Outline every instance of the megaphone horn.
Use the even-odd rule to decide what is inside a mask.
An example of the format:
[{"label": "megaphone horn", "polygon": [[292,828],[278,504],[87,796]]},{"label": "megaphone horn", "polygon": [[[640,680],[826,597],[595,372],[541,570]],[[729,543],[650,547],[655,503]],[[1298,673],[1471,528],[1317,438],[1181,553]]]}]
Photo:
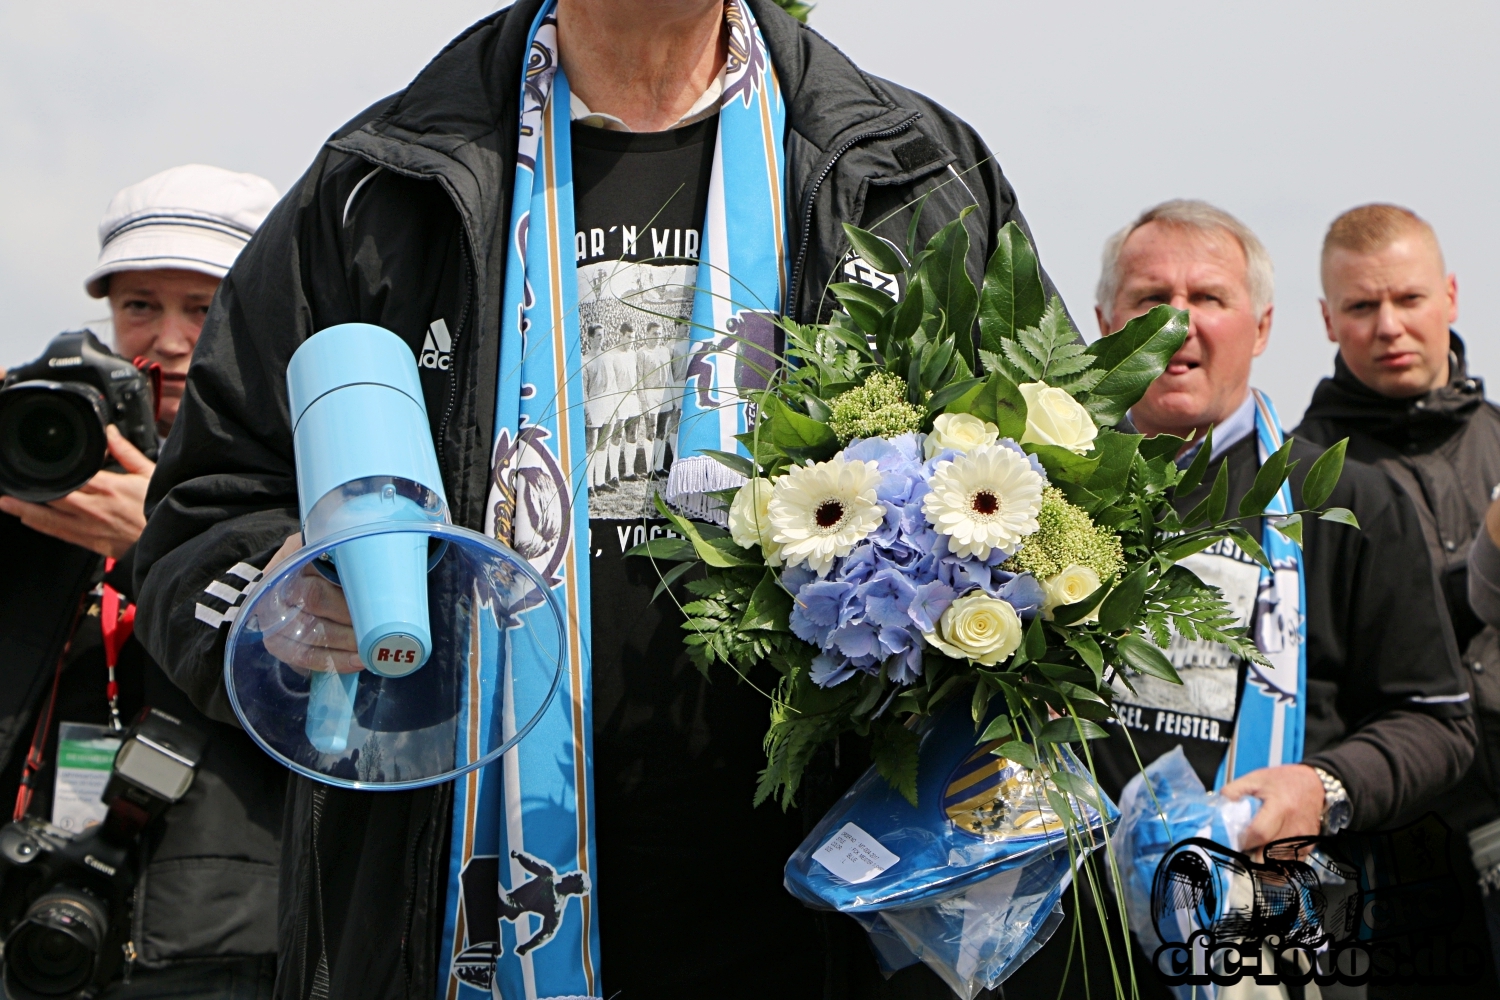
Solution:
[{"label": "megaphone horn", "polygon": [[[304,548],[260,581],[236,619],[226,649],[226,678],[235,711],[258,743],[289,766],[320,781],[352,787],[411,787],[447,780],[494,758],[525,735],[552,698],[528,707],[531,721],[507,734],[498,723],[506,629],[520,625],[542,649],[561,649],[562,617],[546,584],[523,558],[499,542],[451,523],[413,353],[399,337],[375,325],[345,324],[322,330],[301,345],[288,363],[287,380]],[[347,623],[311,595],[328,592],[335,583],[347,607]],[[358,657],[333,653],[335,634],[347,651],[351,640]],[[563,662],[557,657],[550,690],[555,693]]]}]

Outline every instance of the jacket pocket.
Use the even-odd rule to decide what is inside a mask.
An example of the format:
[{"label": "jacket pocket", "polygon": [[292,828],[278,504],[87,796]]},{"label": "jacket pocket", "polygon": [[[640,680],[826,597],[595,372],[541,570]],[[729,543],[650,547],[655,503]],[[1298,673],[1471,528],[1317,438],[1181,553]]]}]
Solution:
[{"label": "jacket pocket", "polygon": [[137,888],[134,923],[134,939],[142,966],[153,967],[184,959],[225,958],[275,954],[278,870],[274,864],[214,857],[188,857],[148,864]]}]

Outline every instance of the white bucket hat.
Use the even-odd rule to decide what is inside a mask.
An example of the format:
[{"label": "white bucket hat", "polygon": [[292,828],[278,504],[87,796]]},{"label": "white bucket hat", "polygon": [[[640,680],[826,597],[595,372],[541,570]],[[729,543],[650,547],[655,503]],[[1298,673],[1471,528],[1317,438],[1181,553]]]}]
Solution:
[{"label": "white bucket hat", "polygon": [[193,163],[169,169],[120,191],[111,201],[99,227],[100,253],[98,265],[84,283],[89,296],[102,299],[107,293],[109,276],[118,271],[170,268],[191,270],[222,278],[280,196],[272,184],[259,176]]}]

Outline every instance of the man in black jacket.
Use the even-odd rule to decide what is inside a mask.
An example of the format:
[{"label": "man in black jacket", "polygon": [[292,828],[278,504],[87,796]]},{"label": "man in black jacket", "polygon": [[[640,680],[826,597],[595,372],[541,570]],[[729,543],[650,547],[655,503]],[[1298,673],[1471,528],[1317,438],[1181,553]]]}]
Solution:
[{"label": "man in black jacket", "polygon": [[[1326,234],[1322,253],[1323,315],[1329,339],[1338,345],[1334,376],[1320,382],[1297,434],[1326,445],[1347,436],[1349,457],[1380,466],[1401,485],[1414,504],[1462,654],[1463,673],[1472,694],[1478,732],[1477,758],[1460,785],[1446,794],[1425,797],[1417,809],[1436,811],[1460,835],[1500,819],[1500,800],[1495,785],[1500,765],[1500,632],[1478,620],[1468,601],[1467,557],[1500,481],[1500,411],[1485,398],[1482,380],[1466,371],[1464,343],[1449,327],[1457,318],[1457,280],[1447,270],[1433,229],[1408,209],[1375,203],[1339,215]],[[1464,938],[1486,952],[1500,927],[1500,896],[1492,895],[1487,929],[1475,875],[1462,836],[1453,837],[1451,859],[1464,890]],[[1493,995],[1500,987],[1491,973],[1473,995]]]},{"label": "man in black jacket", "polygon": [[[1380,471],[1349,461],[1328,503],[1355,511],[1360,529],[1309,518],[1303,536],[1306,636],[1306,725],[1302,762],[1256,769],[1223,786],[1228,796],[1255,795],[1263,804],[1240,845],[1247,852],[1277,839],[1382,829],[1432,793],[1455,785],[1472,760],[1474,735],[1465,690],[1412,505]],[[1096,312],[1104,336],[1161,302],[1190,311],[1188,340],[1129,416],[1139,432],[1199,439],[1213,425],[1211,462],[1201,488],[1177,501],[1182,513],[1204,500],[1221,467],[1228,466],[1228,511],[1248,492],[1260,467],[1250,367],[1269,337],[1272,309],[1272,265],[1260,240],[1237,219],[1203,202],[1176,201],[1153,207],[1106,245]],[[1117,693],[1112,736],[1090,745],[1103,787],[1113,796],[1145,764],[1180,746],[1206,788],[1213,788],[1249,684],[1247,664],[1213,644],[1174,638],[1167,654],[1183,679],[1180,686],[1145,677]],[[1181,563],[1218,588],[1267,649],[1259,566],[1232,543],[1222,543]],[[1006,988],[1024,996],[1029,985],[1055,996],[1071,944],[1066,928]],[[1094,995],[1109,995],[1098,924],[1091,914],[1083,918]],[[1302,482],[1322,449],[1298,440],[1293,447],[1292,500],[1300,510]],[[1136,964],[1145,995],[1166,994],[1145,963]],[[1084,996],[1083,978],[1076,969],[1062,996]],[[1244,525],[1257,540],[1264,534],[1263,518]]]},{"label": "man in black jacket", "polygon": [[[128,631],[128,618],[107,623],[101,584],[119,591],[121,612],[130,602],[135,545],[146,522],[144,504],[153,463],[111,426],[108,446],[121,471],[101,470],[83,488],[44,505],[0,496],[0,538],[11,561],[0,609],[0,661],[5,664],[5,691],[0,697],[0,800],[9,815],[10,805],[73,831],[102,818],[102,803],[58,777],[60,722],[106,726],[111,718],[105,645],[118,640],[118,712],[126,726],[144,703],[178,718],[208,737],[199,768],[187,793],[144,831],[130,936],[132,964],[101,996],[103,1000],[172,996],[192,1000],[248,1000],[269,996],[273,982],[279,828],[286,774],[235,725],[203,717]],[[161,368],[162,388],[157,407],[158,431],[165,436],[174,423],[190,358],[219,281],[278,197],[274,187],[262,178],[202,165],[187,165],[162,172],[117,193],[100,224],[100,260],[84,284],[91,296],[109,299],[115,349],[126,358],[143,358]],[[241,567],[229,586],[243,588],[256,573]]]},{"label": "man in black jacket", "polygon": [[[221,675],[225,631],[194,616],[202,591],[240,562],[263,568],[299,526],[284,376],[289,355],[313,332],[354,320],[383,325],[409,342],[418,364],[454,521],[481,530],[490,478],[503,288],[526,40],[541,0],[526,0],[475,25],[440,54],[402,93],[381,101],[338,131],[252,243],[219,293],[189,378],[182,418],[153,481],[153,515],[141,548],[142,636],[181,687],[213,718],[232,718]],[[853,773],[810,781],[802,813],[750,808],[769,705],[747,685],[702,680],[683,654],[679,614],[649,599],[656,580],[648,562],[620,558],[641,518],[592,512],[594,755],[603,995],[841,997],[885,992],[862,932],[851,920],[816,918],[780,888],[783,862]],[[918,198],[926,198],[916,233],[922,242],[968,207],[969,274],[979,282],[1000,226],[1021,218],[1011,186],[973,130],[922,96],[868,76],[769,0],[749,0],[785,99],[786,314],[804,323],[827,315],[830,281],[889,279],[850,254],[840,223],[862,224],[902,244]],[[449,867],[452,786],[381,795],[337,790],[294,778],[284,835],[280,996],[433,997]],[[723,6],[711,0],[564,0],[558,8],[560,53],[573,90],[574,187],[581,263],[635,254],[618,243],[632,218],[604,218],[632,196],[608,167],[612,159],[659,155],[666,166],[635,171],[639,185],[658,184],[665,169],[686,194],[663,211],[688,215],[665,224],[696,241],[712,143],[700,135],[724,53]],[[938,979],[918,966],[893,987],[942,994]],[[621,456],[619,496],[648,475]],[[620,404],[624,414],[673,403],[653,396]],[[621,192],[592,207],[590,191]]]}]

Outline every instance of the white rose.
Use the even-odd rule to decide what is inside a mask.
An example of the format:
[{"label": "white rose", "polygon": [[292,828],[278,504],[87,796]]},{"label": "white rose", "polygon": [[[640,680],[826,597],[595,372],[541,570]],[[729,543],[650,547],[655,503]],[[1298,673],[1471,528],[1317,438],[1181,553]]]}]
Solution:
[{"label": "white rose", "polygon": [[1023,629],[1019,616],[1009,603],[990,597],[981,591],[975,591],[954,601],[943,613],[934,632],[925,634],[926,641],[950,657],[971,659],[985,666],[993,666],[1008,658],[1021,645]]},{"label": "white rose", "polygon": [[728,527],[733,540],[743,548],[761,547],[764,556],[770,566],[780,566],[780,545],[773,540],[769,511],[769,504],[773,494],[772,482],[763,478],[756,478],[749,481],[738,490],[730,506]]},{"label": "white rose", "polygon": [[1065,391],[1042,382],[1023,383],[1018,387],[1027,405],[1026,428],[1020,442],[1059,446],[1081,455],[1092,450],[1098,430],[1087,410]]},{"label": "white rose", "polygon": [[[1080,602],[1096,591],[1101,584],[1098,574],[1090,567],[1079,565],[1071,565],[1061,572],[1041,582],[1045,596],[1041,611],[1047,620],[1052,620],[1054,608]],[[1081,621],[1096,621],[1098,617],[1097,607]]]},{"label": "white rose", "polygon": [[929,459],[946,448],[965,454],[979,447],[994,443],[1000,435],[996,426],[970,414],[963,413],[945,414],[935,417],[933,431],[927,435],[924,444],[924,458]]}]

